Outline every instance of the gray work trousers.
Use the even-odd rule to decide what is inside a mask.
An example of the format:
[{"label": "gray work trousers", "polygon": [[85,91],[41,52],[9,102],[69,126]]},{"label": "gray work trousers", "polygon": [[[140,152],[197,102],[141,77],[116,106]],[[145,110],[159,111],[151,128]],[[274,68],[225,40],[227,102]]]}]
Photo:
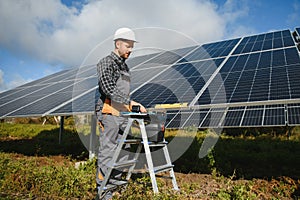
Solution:
[{"label": "gray work trousers", "polygon": [[[127,123],[127,118],[115,116],[111,115],[103,114],[102,124],[104,128],[103,131],[100,126],[99,147],[97,165],[96,182],[100,185],[103,178],[107,172],[109,166],[112,166],[111,160],[112,160],[114,154],[118,144],[118,140],[120,140],[122,136],[121,134],[122,134],[126,127]],[[123,150],[122,150],[120,155],[118,161],[123,161],[128,159],[128,154],[126,155],[127,151]],[[111,175],[111,178],[120,178],[122,172],[115,169]],[[131,146],[126,146],[126,148],[127,148]]]}]

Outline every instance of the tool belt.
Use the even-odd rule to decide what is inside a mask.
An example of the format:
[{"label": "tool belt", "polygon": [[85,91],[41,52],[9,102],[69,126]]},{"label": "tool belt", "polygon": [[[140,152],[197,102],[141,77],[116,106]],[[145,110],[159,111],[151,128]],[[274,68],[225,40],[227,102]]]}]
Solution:
[{"label": "tool belt", "polygon": [[116,116],[120,116],[120,112],[125,112],[130,111],[129,105],[122,104],[122,103],[115,102],[108,98],[106,98],[104,102],[104,103],[102,111],[103,114],[107,114]]}]

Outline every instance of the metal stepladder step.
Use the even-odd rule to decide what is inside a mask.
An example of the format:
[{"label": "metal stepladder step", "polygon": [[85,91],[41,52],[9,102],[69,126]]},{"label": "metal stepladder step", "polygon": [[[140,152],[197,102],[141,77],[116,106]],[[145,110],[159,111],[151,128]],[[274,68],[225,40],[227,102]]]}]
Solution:
[{"label": "metal stepladder step", "polygon": [[[174,165],[172,164],[167,146],[168,143],[164,139],[160,142],[154,142],[148,141],[148,136],[146,130],[145,124],[145,120],[149,119],[149,114],[143,113],[134,113],[131,112],[127,113],[122,113],[122,116],[128,118],[128,122],[121,139],[118,144],[110,165],[103,181],[98,189],[98,195],[100,196],[107,191],[115,189],[120,186],[126,185],[131,176],[136,165],[138,161],[138,158],[141,152],[142,148],[144,148],[145,155],[147,163],[148,170],[151,180],[152,186],[154,193],[159,193],[158,189],[156,177],[168,178],[172,180],[173,188],[175,190],[179,190],[176,180],[175,174],[173,169]],[[125,144],[138,144],[135,154],[133,159],[126,161],[117,162],[122,149]],[[154,166],[150,148],[154,148],[162,148],[166,164],[158,166]],[[122,167],[128,167],[127,175],[125,180],[115,180],[109,178],[113,170],[121,168]],[[130,130],[133,123],[137,123],[140,130],[141,135],[141,139],[127,139]],[[157,174],[162,172],[169,172],[169,176],[160,176]]]}]

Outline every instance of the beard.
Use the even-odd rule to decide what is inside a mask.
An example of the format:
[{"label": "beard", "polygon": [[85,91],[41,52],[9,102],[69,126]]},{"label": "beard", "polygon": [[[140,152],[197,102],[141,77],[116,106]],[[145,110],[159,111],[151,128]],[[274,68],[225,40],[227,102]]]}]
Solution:
[{"label": "beard", "polygon": [[128,59],[130,55],[130,51],[129,53],[125,53],[121,55],[122,58],[127,59]]}]

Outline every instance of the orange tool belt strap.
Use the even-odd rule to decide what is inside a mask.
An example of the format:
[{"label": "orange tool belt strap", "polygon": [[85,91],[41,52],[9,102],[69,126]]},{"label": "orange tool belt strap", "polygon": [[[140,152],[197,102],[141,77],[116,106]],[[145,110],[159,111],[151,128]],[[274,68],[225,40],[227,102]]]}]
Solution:
[{"label": "orange tool belt strap", "polygon": [[125,105],[121,103],[116,103],[118,102],[113,103],[113,106],[112,103],[111,99],[106,98],[104,102],[104,105],[102,111],[103,114],[108,114],[116,116],[120,116],[120,111],[130,111],[130,107],[129,105]]},{"label": "orange tool belt strap", "polygon": [[111,105],[111,99],[106,98],[104,102],[104,105],[102,111],[103,114],[112,114],[112,109],[113,109]]}]

